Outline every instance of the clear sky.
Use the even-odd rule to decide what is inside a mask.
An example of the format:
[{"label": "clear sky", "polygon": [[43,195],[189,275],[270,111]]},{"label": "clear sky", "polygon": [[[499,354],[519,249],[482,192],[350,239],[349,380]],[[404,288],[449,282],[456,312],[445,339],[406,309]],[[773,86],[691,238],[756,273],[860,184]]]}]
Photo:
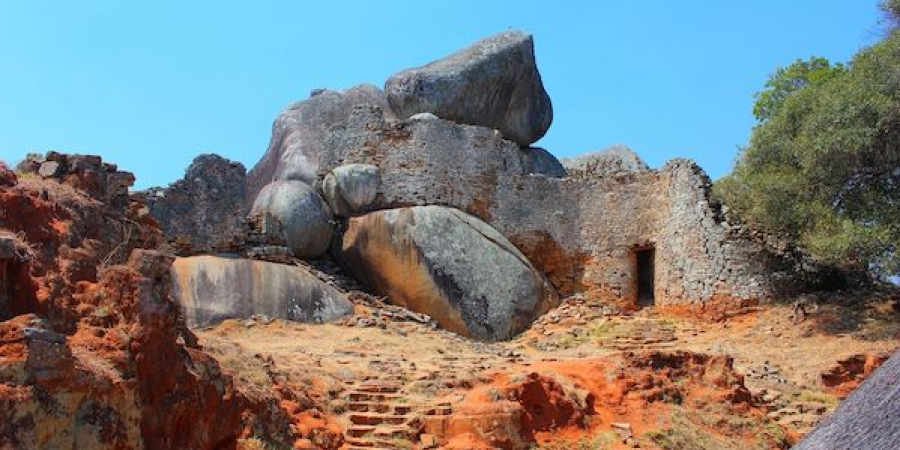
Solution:
[{"label": "clear sky", "polygon": [[0,159],[15,163],[31,150],[98,154],[137,175],[139,189],[179,179],[195,155],[211,151],[252,166],[266,150],[274,117],[290,102],[305,98],[314,87],[345,88],[361,83],[381,85],[394,72],[429,62],[481,38],[513,27],[534,33],[539,68],[554,105],[554,124],[540,145],[562,158],[620,143],[629,144],[655,168],[677,155],[695,159],[715,178],[727,173],[752,127],[752,97],[776,67],[813,54],[841,61],[878,38],[880,17],[875,0],[818,0],[662,1],[658,0],[532,1],[254,1],[90,1],[0,0]]}]

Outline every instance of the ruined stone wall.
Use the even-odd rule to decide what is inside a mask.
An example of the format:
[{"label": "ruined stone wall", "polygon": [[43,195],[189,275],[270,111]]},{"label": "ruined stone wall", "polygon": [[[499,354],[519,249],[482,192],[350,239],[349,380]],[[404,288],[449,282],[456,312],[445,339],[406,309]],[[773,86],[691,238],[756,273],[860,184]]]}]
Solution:
[{"label": "ruined stone wall", "polygon": [[145,200],[151,214],[159,223],[167,238],[181,246],[190,247],[186,253],[207,252],[231,246],[232,242],[245,234],[245,223],[246,171],[243,165],[213,154],[199,155],[186,170],[185,177],[164,188],[152,188],[144,192]]},{"label": "ruined stone wall", "polygon": [[651,248],[655,250],[654,296],[657,304],[680,304],[706,301],[717,297],[740,300],[762,300],[776,295],[784,287],[777,281],[783,274],[772,271],[778,262],[763,246],[741,235],[740,229],[718,220],[716,210],[708,200],[709,180],[700,168],[689,160],[674,160],[658,171],[598,178],[560,179],[531,176],[501,178],[496,198],[511,200],[495,203],[489,213],[491,223],[523,251],[553,282],[564,295],[579,292],[620,302],[625,306],[634,305],[637,299],[636,250]]},{"label": "ruined stone wall", "polygon": [[375,108],[358,108],[343,126],[333,128],[322,150],[320,177],[341,164],[356,163],[379,165],[382,181],[371,209],[434,204],[452,206],[483,219],[518,247],[564,296],[578,292],[631,307],[637,303],[636,249],[655,249],[654,301],[658,304],[681,304],[720,300],[762,300],[778,294],[780,273],[772,273],[775,260],[762,245],[745,237],[741,230],[724,222],[708,198],[710,181],[703,171],[690,160],[674,160],[658,171],[643,170],[610,174],[585,171],[562,179],[534,172],[530,149],[521,149],[485,128],[451,123],[429,115],[398,122],[383,120]]}]

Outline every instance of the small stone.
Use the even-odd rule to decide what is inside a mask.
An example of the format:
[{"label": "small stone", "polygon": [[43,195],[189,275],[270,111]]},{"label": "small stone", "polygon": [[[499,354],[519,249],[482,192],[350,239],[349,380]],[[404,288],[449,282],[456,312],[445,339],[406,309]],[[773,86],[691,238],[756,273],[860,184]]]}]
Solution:
[{"label": "small stone", "polygon": [[37,173],[42,177],[47,178],[54,178],[62,176],[64,172],[64,167],[60,162],[53,161],[49,161],[42,163]]}]

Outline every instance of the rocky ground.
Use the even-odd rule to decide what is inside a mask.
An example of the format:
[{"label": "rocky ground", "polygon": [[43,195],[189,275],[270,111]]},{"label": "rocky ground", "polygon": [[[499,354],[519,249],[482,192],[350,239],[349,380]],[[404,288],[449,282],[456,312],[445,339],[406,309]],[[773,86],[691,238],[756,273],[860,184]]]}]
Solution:
[{"label": "rocky ground", "polygon": [[[298,429],[325,424],[344,437],[328,442],[311,439],[290,443],[295,448],[431,448],[466,449],[485,448],[618,449],[622,448],[699,449],[787,448],[836,407],[840,400],[900,345],[900,327],[896,315],[896,300],[875,296],[866,308],[842,306],[837,298],[797,324],[790,306],[757,307],[720,321],[686,311],[644,311],[621,315],[572,298],[540,319],[530,330],[512,341],[491,344],[472,341],[435,328],[415,314],[358,304],[356,315],[337,324],[300,324],[261,317],[252,320],[230,321],[196,332],[204,349],[218,359],[224,370],[234,374],[236,387],[245,392],[276,396],[283,385],[309,396],[302,408],[288,402],[289,418]],[[250,436],[242,441],[245,448],[281,448]]]}]

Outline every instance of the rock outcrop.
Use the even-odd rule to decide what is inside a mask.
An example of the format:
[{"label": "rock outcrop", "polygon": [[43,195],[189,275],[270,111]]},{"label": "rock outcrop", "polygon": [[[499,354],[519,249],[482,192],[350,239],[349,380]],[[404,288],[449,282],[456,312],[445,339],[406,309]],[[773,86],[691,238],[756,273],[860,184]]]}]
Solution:
[{"label": "rock outcrop", "polygon": [[650,171],[649,166],[631,149],[624,145],[616,145],[598,152],[590,153],[570,158],[564,158],[559,161],[572,176],[593,177],[607,177],[621,175],[646,173]]},{"label": "rock outcrop", "polygon": [[0,187],[8,187],[16,185],[18,181],[18,177],[16,175],[4,162],[0,161]]},{"label": "rock outcrop", "polygon": [[291,104],[279,116],[273,124],[271,141],[265,154],[249,173],[247,193],[248,204],[252,204],[258,192],[266,185],[275,180],[299,180],[310,184],[317,179],[319,167],[319,156],[327,128],[344,120],[354,106],[367,104],[381,107],[389,118],[393,116],[388,107],[386,98],[381,90],[371,85],[361,85],[344,91],[316,91],[309,99]]},{"label": "rock outcrop", "polygon": [[273,318],[316,323],[329,322],[353,312],[353,306],[343,293],[320,281],[317,277],[298,266],[235,258],[225,258],[209,256],[196,256],[176,259],[172,267],[176,299],[184,309],[186,321],[190,326],[201,326],[212,325],[230,318],[248,318],[254,315],[265,315]]},{"label": "rock outcrop", "polygon": [[169,257],[140,247],[154,247],[163,241],[154,221],[142,211],[142,205],[128,202],[127,183],[134,178],[97,157],[51,154],[39,165],[48,178],[28,177],[28,181],[0,189],[0,235],[15,236],[14,257],[1,265],[0,291],[9,294],[0,324],[0,448],[21,450],[87,448],[104,450],[155,449],[217,449],[233,447],[240,432],[246,402],[233,388],[229,377],[222,374],[216,361],[197,348],[195,337],[186,327],[170,294]]},{"label": "rock outcrop", "polygon": [[251,209],[251,215],[267,214],[278,220],[288,246],[297,258],[315,258],[323,255],[329,246],[333,233],[332,214],[328,206],[319,194],[304,182],[295,180],[286,180],[269,183],[258,195]]},{"label": "rock outcrop", "polygon": [[517,31],[508,31],[480,41],[465,49],[422,67],[403,71],[392,76],[384,85],[390,107],[402,118],[408,118],[418,113],[432,113],[442,118],[459,123],[479,125],[498,130],[507,138],[525,147],[540,139],[550,127],[553,115],[551,101],[544,88],[535,62],[533,36]]},{"label": "rock outcrop", "polygon": [[168,239],[182,244],[189,243],[193,251],[199,252],[210,251],[226,246],[243,231],[246,208],[246,171],[243,165],[214,154],[205,154],[197,157],[187,169],[184,178],[165,188],[151,188],[144,193],[146,203],[151,215],[159,222],[163,231]]},{"label": "rock outcrop", "polygon": [[507,339],[527,328],[535,318],[559,302],[556,293],[521,253],[502,236],[482,221],[454,209],[437,206],[427,206],[381,211],[350,219],[341,249],[341,258],[362,281],[378,292],[389,296],[392,302],[429,315],[445,328],[467,336],[489,340]]}]

